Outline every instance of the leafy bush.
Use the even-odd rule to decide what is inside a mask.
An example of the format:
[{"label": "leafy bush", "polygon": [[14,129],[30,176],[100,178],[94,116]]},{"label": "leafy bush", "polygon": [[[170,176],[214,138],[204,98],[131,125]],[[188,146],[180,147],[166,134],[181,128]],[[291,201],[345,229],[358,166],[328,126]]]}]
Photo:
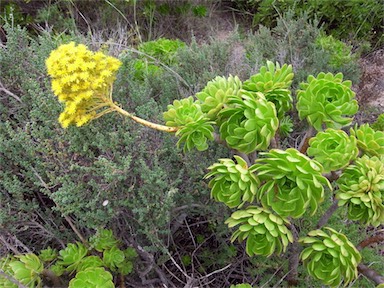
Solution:
[{"label": "leafy bush", "polygon": [[381,16],[384,12],[383,7],[380,3],[374,0],[364,1],[339,1],[325,0],[321,1],[313,0],[306,1],[300,0],[289,1],[279,0],[231,0],[239,9],[252,14],[254,25],[261,24],[271,28],[275,26],[278,18],[285,11],[292,10],[295,16],[299,16],[303,13],[309,13],[310,19],[318,18],[320,22],[325,28],[327,32],[338,38],[347,39],[356,39],[368,41],[375,43],[382,43],[384,40],[380,32],[383,27]]},{"label": "leafy bush", "polygon": [[[265,59],[273,62],[284,63],[291,63],[295,77],[293,80],[293,87],[294,89],[310,75],[316,75],[323,71],[327,71],[336,74],[341,72],[346,79],[357,82],[359,78],[359,70],[356,55],[349,53],[350,47],[336,40],[332,44],[328,43],[330,38],[323,33],[319,27],[319,22],[315,19],[310,18],[306,13],[298,15],[293,14],[291,10],[276,19],[276,25],[272,28],[264,26],[260,26],[256,32],[248,35],[244,41],[244,45],[248,62],[252,69],[252,74],[257,72],[265,61]],[[322,39],[327,39],[327,45],[323,44],[324,48],[318,43]],[[349,61],[341,61],[340,58],[345,59]]]}]

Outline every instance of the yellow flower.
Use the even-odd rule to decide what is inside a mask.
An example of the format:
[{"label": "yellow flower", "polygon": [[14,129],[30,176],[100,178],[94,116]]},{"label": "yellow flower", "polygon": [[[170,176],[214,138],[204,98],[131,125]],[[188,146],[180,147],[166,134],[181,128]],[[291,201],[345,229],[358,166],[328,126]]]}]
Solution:
[{"label": "yellow flower", "polygon": [[111,88],[116,76],[117,71],[121,65],[120,61],[114,57],[108,56],[100,52],[91,52],[86,46],[81,44],[76,46],[74,42],[59,46],[56,50],[53,50],[46,61],[47,71],[52,78],[52,90],[59,100],[64,103],[65,109],[59,117],[59,121],[64,128],[68,127],[71,123],[81,126],[98,116],[97,110],[110,106],[112,102],[109,96]]}]

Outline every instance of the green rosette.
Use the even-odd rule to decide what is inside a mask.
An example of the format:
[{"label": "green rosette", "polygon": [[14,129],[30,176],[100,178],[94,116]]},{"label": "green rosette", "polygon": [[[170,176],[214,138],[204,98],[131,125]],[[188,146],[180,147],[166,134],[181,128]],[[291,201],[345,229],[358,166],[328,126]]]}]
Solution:
[{"label": "green rosette", "polygon": [[304,237],[298,240],[303,244],[307,244],[311,245],[303,250],[300,256],[306,267],[309,274],[313,277],[332,287],[338,287],[343,281],[345,286],[346,285],[358,277],[357,267],[361,259],[361,257],[358,251],[345,235],[337,232],[333,228],[324,227],[329,232],[327,233],[322,230],[315,230],[308,233],[308,237]]},{"label": "green rosette", "polygon": [[312,75],[308,76],[307,81],[309,83],[301,83],[299,87],[302,89],[297,91],[297,97],[298,101],[296,106],[299,113],[299,119],[306,119],[317,131],[321,131],[324,127],[338,129],[351,123],[352,119],[345,116],[353,116],[358,110],[358,106],[357,102],[354,98],[355,94],[351,89],[351,81],[343,81],[343,74],[339,73],[335,75],[328,73],[326,74],[322,72],[316,78]]},{"label": "green rosette", "polygon": [[209,120],[205,113],[202,112],[200,104],[194,100],[192,96],[181,100],[175,100],[172,105],[168,105],[168,111],[163,113],[163,117],[166,122],[166,125],[172,127],[179,127],[175,135],[180,137],[176,145],[180,146],[184,142],[184,151],[189,151],[194,148],[200,151],[205,151],[208,147],[208,140],[212,141],[214,138],[213,134],[214,130],[213,126],[214,122]]},{"label": "green rosette", "polygon": [[289,111],[292,107],[292,99],[290,90],[288,89],[291,85],[294,75],[292,71],[292,66],[285,64],[281,67],[278,63],[274,64],[270,61],[267,61],[267,66],[262,66],[258,74],[251,76],[250,79],[244,82],[243,89],[250,91],[256,92],[260,92],[264,94],[266,99],[271,102],[275,104],[278,118],[280,119],[284,116],[285,112]]},{"label": "green rosette", "polygon": [[65,249],[59,251],[60,256],[58,257],[60,261],[57,261],[57,264],[66,267],[66,271],[71,272],[75,270],[78,270],[79,265],[80,266],[83,259],[88,253],[88,249],[81,243],[79,242],[74,243],[69,243]]},{"label": "green rosette", "polygon": [[266,153],[260,153],[264,157],[257,160],[255,164],[250,167],[250,172],[255,172],[263,185],[259,189],[258,194],[263,206],[270,208],[280,216],[297,218],[303,215],[310,206],[311,214],[315,213],[319,205],[324,199],[324,185],[332,191],[332,187],[328,180],[322,175],[323,169],[320,163],[309,158],[295,149],[290,148],[284,151],[277,149],[273,149]]},{"label": "green rosette", "polygon": [[91,267],[93,268],[88,268],[82,271],[77,273],[75,277],[69,283],[69,288],[114,288],[115,286],[113,282],[113,277],[111,273],[100,267]]},{"label": "green rosette", "polygon": [[365,154],[369,156],[377,156],[384,155],[384,131],[376,131],[369,126],[369,124],[364,124],[357,128],[357,124],[354,129],[350,128],[350,132],[357,140],[357,144],[359,149]]},{"label": "green rosette", "polygon": [[230,75],[228,78],[218,76],[213,80],[208,82],[205,88],[200,92],[196,94],[196,98],[201,102],[201,108],[204,113],[207,113],[207,117],[213,120],[216,120],[217,115],[227,102],[229,95],[237,95],[242,87],[242,83],[238,77]]},{"label": "green rosette", "polygon": [[209,186],[211,189],[211,197],[215,199],[216,201],[225,203],[228,207],[232,208],[241,206],[246,202],[252,202],[255,198],[259,181],[255,175],[249,171],[248,166],[245,160],[239,156],[234,155],[235,160],[236,159],[237,163],[231,159],[219,159],[220,163],[216,163],[209,167],[210,172],[205,177],[205,179],[212,177],[215,177],[209,181]]},{"label": "green rosette", "polygon": [[237,239],[241,242],[246,239],[246,251],[249,256],[259,255],[270,256],[274,253],[279,254],[286,251],[289,242],[293,243],[293,238],[292,234],[286,225],[289,225],[289,221],[282,217],[276,215],[264,208],[253,206],[249,206],[244,210],[240,210],[233,213],[225,222],[229,228],[239,225],[238,230],[233,233],[231,240],[233,242]]},{"label": "green rosette", "polygon": [[[32,253],[27,253],[29,254],[18,255],[14,256],[20,260],[13,260],[8,264],[11,268],[13,273],[11,275],[16,279],[22,284],[26,285],[28,287],[42,287],[42,279],[40,276],[44,269],[43,263],[40,260],[36,255]],[[8,285],[4,287],[9,287]]]},{"label": "green rosette", "polygon": [[242,90],[241,95],[233,96],[229,96],[228,102],[228,107],[223,109],[218,115],[220,126],[220,135],[221,139],[225,140],[229,147],[244,153],[250,153],[256,151],[261,151],[267,149],[279,126],[279,121],[276,114],[276,110],[274,104],[267,101],[262,93],[255,93]]},{"label": "green rosette", "polygon": [[266,92],[271,91],[275,89],[286,89],[291,86],[294,75],[292,69],[292,65],[285,64],[281,67],[277,61],[275,65],[272,61],[267,61],[267,65],[261,67],[258,73],[250,77],[250,79],[244,82],[243,88],[250,91],[262,92]]},{"label": "green rosette", "polygon": [[353,160],[357,157],[359,151],[358,150],[356,142],[356,138],[352,136],[348,136],[345,132],[341,130],[337,130],[329,128],[326,131],[317,133],[317,135],[309,140],[309,147],[306,153],[317,161],[321,163],[324,169],[324,172],[336,171],[345,167]]},{"label": "green rosette", "polygon": [[383,203],[384,195],[384,157],[369,157],[365,155],[362,157],[357,159],[354,164],[347,167],[343,172],[337,181],[338,187],[339,188],[336,192],[336,198],[339,199],[339,206],[347,206],[348,210],[348,218],[352,220],[356,220],[376,227],[384,223],[384,207]]}]

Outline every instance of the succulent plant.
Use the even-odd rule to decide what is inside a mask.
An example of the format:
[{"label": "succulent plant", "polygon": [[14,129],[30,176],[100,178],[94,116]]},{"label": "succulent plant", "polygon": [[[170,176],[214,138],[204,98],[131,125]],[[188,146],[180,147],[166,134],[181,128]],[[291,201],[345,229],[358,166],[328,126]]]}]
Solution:
[{"label": "succulent plant", "polygon": [[196,98],[201,101],[201,108],[204,113],[207,113],[207,117],[212,120],[216,119],[217,115],[227,102],[229,96],[238,94],[242,86],[240,79],[236,75],[234,78],[231,74],[228,78],[218,76],[213,80],[208,82],[205,88],[200,92],[196,94]]},{"label": "succulent plant", "polygon": [[101,230],[97,232],[94,236],[90,237],[89,241],[93,246],[94,249],[100,252],[105,251],[103,250],[107,249],[111,248],[115,246],[119,243],[118,241],[113,234],[112,230],[106,229],[101,229]]},{"label": "succulent plant", "polygon": [[258,178],[248,170],[248,166],[245,160],[239,156],[234,155],[235,160],[236,159],[237,163],[231,159],[220,159],[220,163],[216,163],[209,167],[210,172],[204,177],[206,178],[215,177],[209,182],[209,186],[211,189],[211,196],[217,201],[225,203],[230,208],[238,207],[246,202],[253,202],[256,195],[259,182]]},{"label": "succulent plant", "polygon": [[18,288],[19,286],[4,276],[7,275],[11,275],[13,274],[13,270],[12,269],[9,265],[12,261],[15,261],[14,257],[10,255],[5,255],[5,256],[0,258],[0,268],[4,275],[0,275],[0,287],[14,288]]},{"label": "succulent plant", "polygon": [[363,124],[358,129],[357,124],[353,130],[351,127],[350,131],[351,135],[355,136],[357,140],[357,144],[359,149],[365,154],[369,156],[375,156],[384,155],[384,131],[376,131],[369,126],[369,124]]},{"label": "succulent plant", "polygon": [[58,254],[57,250],[49,247],[48,248],[41,250],[39,256],[38,255],[39,259],[40,259],[45,262],[49,262],[57,258]]},{"label": "succulent plant", "polygon": [[88,251],[88,249],[82,244],[78,242],[75,243],[77,244],[69,243],[67,246],[64,250],[60,250],[59,253],[60,254],[59,258],[60,260],[56,263],[63,266],[67,266],[66,271],[71,272],[75,270],[78,270],[78,266],[80,265],[83,258],[87,255]]},{"label": "succulent plant", "polygon": [[287,220],[274,214],[270,211],[264,208],[254,206],[250,206],[243,210],[239,210],[233,213],[225,222],[229,228],[236,226],[240,224],[237,231],[232,234],[231,241],[233,242],[237,239],[241,242],[247,239],[246,244],[246,251],[249,256],[258,255],[269,256],[275,253],[279,254],[285,251],[290,241],[293,242],[293,237],[290,231],[286,226],[290,222]]},{"label": "succulent plant", "polygon": [[87,256],[83,258],[82,259],[76,269],[78,272],[82,271],[88,268],[97,267],[103,267],[104,263],[103,262],[99,256],[94,256]]},{"label": "succulent plant", "polygon": [[279,63],[274,64],[273,62],[267,60],[267,65],[261,67],[259,73],[251,76],[249,80],[245,81],[243,85],[243,88],[249,91],[252,91],[265,93],[272,90],[277,89],[285,89],[290,87],[293,79],[294,75],[292,71],[292,65],[285,64],[280,67]]},{"label": "succulent plant", "polygon": [[322,175],[323,169],[321,165],[316,161],[309,158],[295,149],[291,148],[284,151],[277,149],[273,149],[266,153],[260,153],[264,157],[257,160],[255,164],[250,167],[250,171],[256,173],[262,184],[258,194],[264,207],[269,207],[279,215],[284,217],[289,216],[297,218],[303,215],[309,206],[312,214],[316,212],[318,206],[324,199],[324,185],[333,190],[328,180]]},{"label": "succulent plant", "polygon": [[247,283],[243,283],[241,284],[231,285],[230,288],[251,288],[253,287],[249,284]]},{"label": "succulent plant", "polygon": [[113,278],[110,272],[106,271],[105,269],[100,267],[94,268],[88,268],[85,270],[77,273],[75,277],[69,283],[69,288],[114,288],[115,286],[113,283]]},{"label": "succulent plant", "polygon": [[42,263],[36,255],[32,253],[28,253],[20,256],[14,256],[20,260],[11,261],[8,265],[10,266],[13,272],[12,275],[16,279],[21,283],[30,287],[39,287],[42,283],[42,279],[40,278],[40,274],[44,268]]},{"label": "succulent plant", "polygon": [[285,137],[289,135],[293,130],[293,123],[291,118],[287,116],[286,116],[282,118],[281,117],[278,131],[281,136]]},{"label": "succulent plant", "polygon": [[264,94],[266,99],[271,102],[275,104],[278,118],[280,119],[284,116],[285,112],[289,111],[292,107],[292,99],[290,90],[288,88],[290,87],[294,75],[292,71],[292,66],[285,64],[281,67],[278,63],[274,64],[267,60],[267,66],[262,66],[259,73],[254,75],[250,77],[250,79],[244,82],[243,89],[250,91],[256,92],[260,92]]},{"label": "succulent plant", "polygon": [[384,207],[383,203],[384,195],[384,157],[369,157],[365,155],[362,157],[357,159],[354,164],[347,167],[343,172],[337,181],[339,189],[336,192],[336,196],[339,200],[339,206],[348,206],[348,218],[352,220],[357,220],[377,227],[381,224],[384,224]]},{"label": "succulent plant", "polygon": [[184,143],[184,151],[188,151],[195,147],[200,151],[206,150],[208,147],[207,140],[214,140],[213,131],[214,131],[213,126],[214,122],[209,120],[204,112],[202,112],[201,107],[198,102],[194,101],[192,96],[181,100],[175,100],[172,105],[168,105],[168,111],[164,112],[163,116],[167,126],[179,128],[175,135],[181,137],[177,143],[178,147],[182,143]]},{"label": "succulent plant", "polygon": [[306,153],[317,161],[321,163],[324,169],[324,172],[336,171],[345,167],[353,160],[357,157],[359,151],[358,150],[356,142],[356,138],[352,136],[348,136],[345,132],[341,130],[337,130],[329,128],[326,131],[317,133],[315,137],[311,138],[309,141],[309,147]]},{"label": "succulent plant", "polygon": [[384,113],[383,113],[379,115],[376,120],[371,126],[374,130],[379,131],[380,131],[384,132]]},{"label": "succulent plant", "polygon": [[322,230],[315,230],[308,233],[308,237],[302,237],[299,241],[310,246],[304,249],[301,254],[301,258],[307,268],[308,273],[313,277],[322,281],[325,285],[329,285],[333,287],[339,286],[342,282],[346,285],[356,278],[357,278],[357,266],[361,260],[361,257],[358,251],[345,235],[337,232],[333,228],[324,227],[329,232],[327,233]]},{"label": "succulent plant", "polygon": [[119,266],[124,262],[125,258],[124,252],[117,247],[115,246],[103,252],[103,260],[105,265],[112,271],[116,271]]},{"label": "succulent plant", "polygon": [[275,107],[273,103],[267,101],[262,93],[257,93],[245,91],[243,90],[240,96],[230,96],[228,100],[228,107],[223,109],[218,115],[220,124],[220,137],[225,140],[229,147],[244,153],[249,153],[267,149],[278,128],[278,120]]},{"label": "succulent plant", "polygon": [[322,127],[338,129],[351,123],[352,119],[345,116],[353,116],[358,110],[358,106],[357,102],[354,98],[355,94],[351,89],[351,81],[343,81],[343,74],[339,73],[335,75],[328,73],[326,74],[322,72],[316,78],[312,75],[308,76],[307,81],[309,83],[301,83],[300,86],[301,90],[296,91],[298,100],[297,105],[297,109],[299,113],[299,118],[302,119],[306,118],[309,123],[318,131],[324,130]]}]

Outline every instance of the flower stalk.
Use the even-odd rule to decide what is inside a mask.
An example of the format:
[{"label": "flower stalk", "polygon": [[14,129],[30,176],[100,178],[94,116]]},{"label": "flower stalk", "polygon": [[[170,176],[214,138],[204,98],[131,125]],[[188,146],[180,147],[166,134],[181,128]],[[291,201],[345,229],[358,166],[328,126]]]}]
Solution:
[{"label": "flower stalk", "polygon": [[147,127],[160,131],[171,133],[175,132],[180,128],[176,127],[170,127],[163,125],[154,123],[138,117],[133,115],[120,107],[113,102],[110,102],[110,107],[115,111],[125,116],[130,118],[134,121]]}]

